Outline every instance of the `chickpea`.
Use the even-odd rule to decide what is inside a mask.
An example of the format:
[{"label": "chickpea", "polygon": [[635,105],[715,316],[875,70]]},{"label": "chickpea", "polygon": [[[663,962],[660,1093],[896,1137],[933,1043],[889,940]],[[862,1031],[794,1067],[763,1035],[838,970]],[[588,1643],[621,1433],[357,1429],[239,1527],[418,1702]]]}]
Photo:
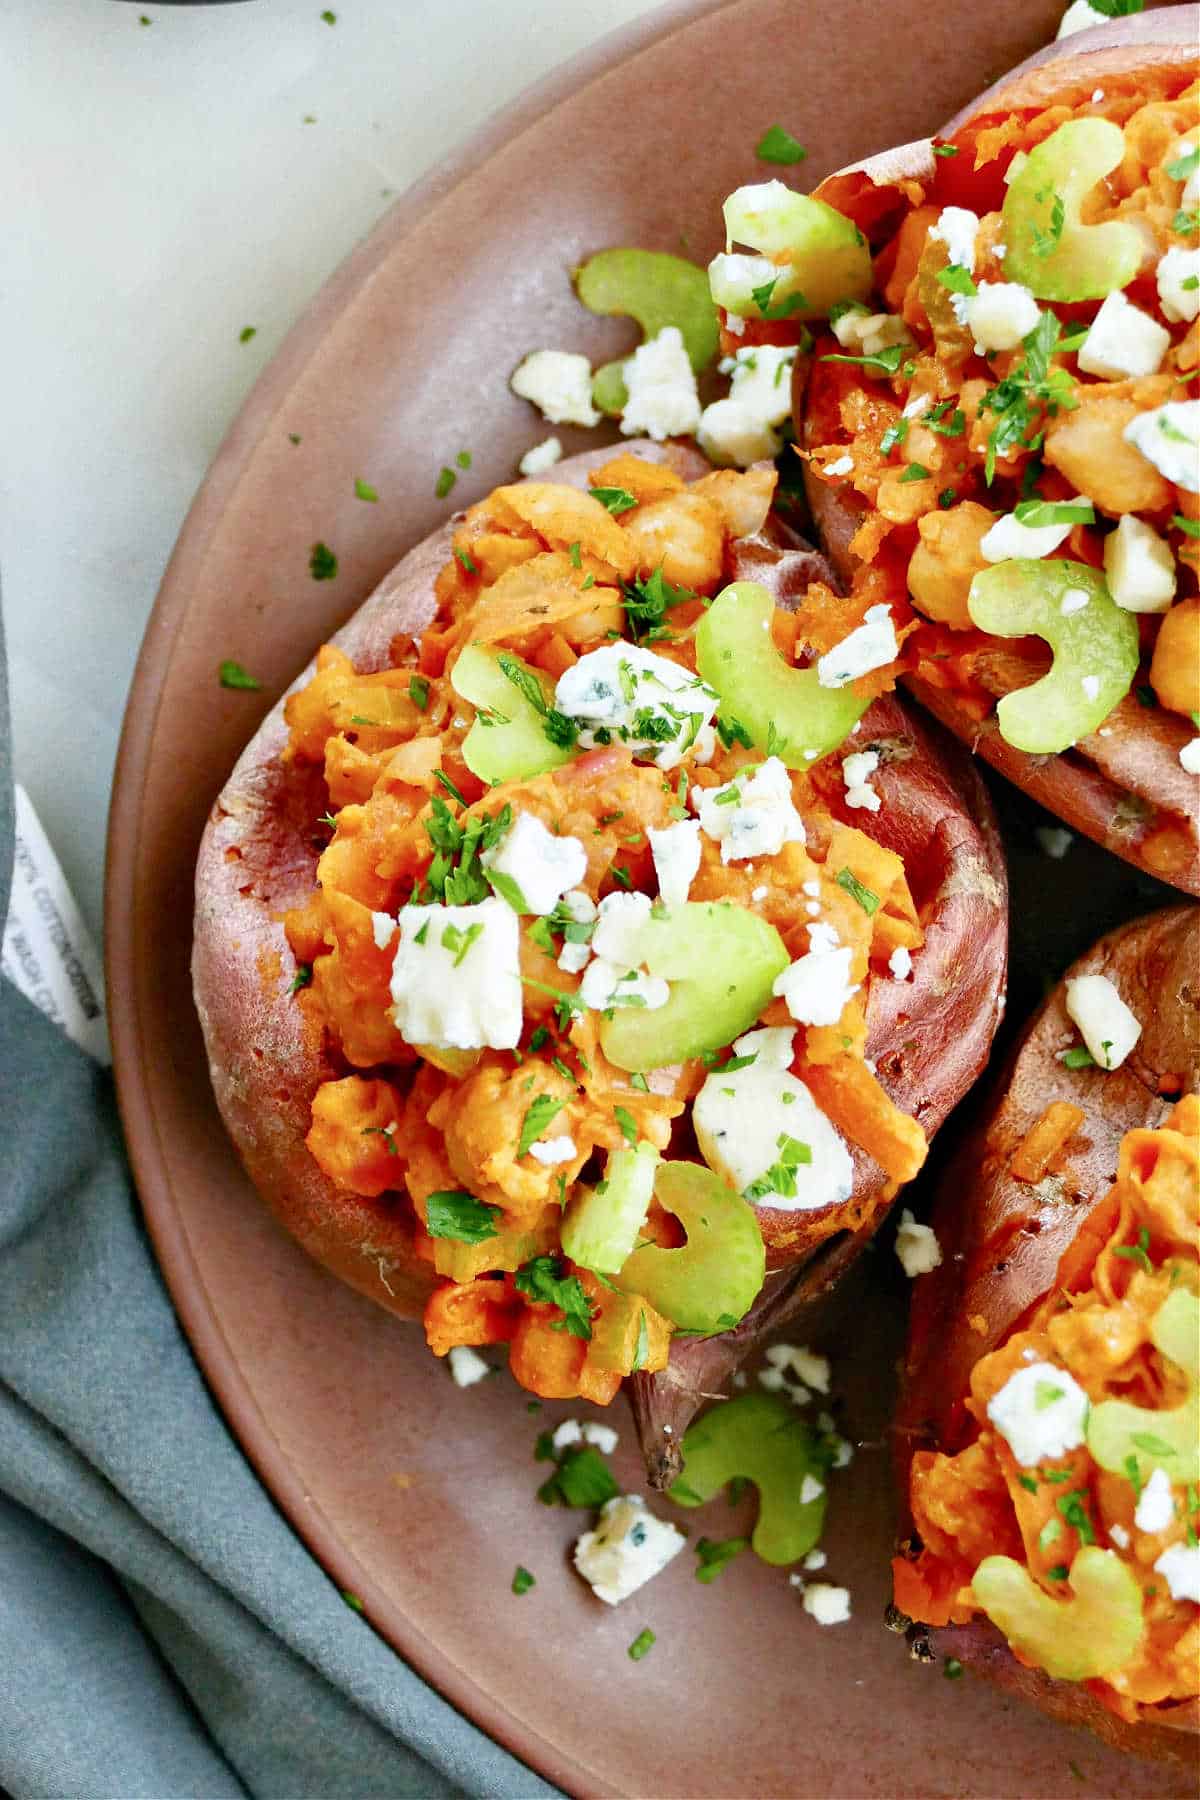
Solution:
[{"label": "chickpea", "polygon": [[1163,617],[1154,650],[1150,671],[1150,681],[1161,704],[1168,709],[1187,715],[1200,710],[1200,596],[1193,595],[1175,603]]},{"label": "chickpea", "polygon": [[1135,399],[1106,393],[1089,400],[1086,389],[1080,389],[1081,403],[1076,411],[1062,413],[1047,425],[1045,461],[1063,474],[1077,492],[1085,494],[1103,511],[1116,517],[1125,512],[1161,512],[1171,503],[1172,489],[1152,463],[1121,436],[1125,428],[1143,410]]},{"label": "chickpea", "polygon": [[707,593],[718,585],[723,573],[724,534],[721,515],[711,501],[697,494],[683,493],[669,496],[638,509],[621,520],[634,549],[639,573],[646,575],[661,565],[667,582]]},{"label": "chickpea", "polygon": [[918,521],[919,543],[909,563],[907,581],[914,604],[927,617],[956,629],[969,629],[972,624],[967,604],[972,577],[989,566],[979,551],[979,543],[994,522],[995,516],[989,509],[973,501],[964,501],[945,511],[928,512]]}]

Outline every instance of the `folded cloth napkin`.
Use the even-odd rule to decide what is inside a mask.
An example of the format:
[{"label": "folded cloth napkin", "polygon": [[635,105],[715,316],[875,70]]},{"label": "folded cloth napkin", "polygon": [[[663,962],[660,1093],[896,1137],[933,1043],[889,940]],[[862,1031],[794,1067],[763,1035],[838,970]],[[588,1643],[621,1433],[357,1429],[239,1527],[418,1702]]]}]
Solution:
[{"label": "folded cloth napkin", "polygon": [[[123,1152],[110,1078],[9,984],[0,979],[0,1785],[17,1800],[256,1796],[547,1796],[555,1792],[454,1712],[352,1611],[276,1510],[230,1435],[190,1354],[146,1240]],[[0,922],[7,911],[13,852],[13,793],[2,634],[0,638]]]}]

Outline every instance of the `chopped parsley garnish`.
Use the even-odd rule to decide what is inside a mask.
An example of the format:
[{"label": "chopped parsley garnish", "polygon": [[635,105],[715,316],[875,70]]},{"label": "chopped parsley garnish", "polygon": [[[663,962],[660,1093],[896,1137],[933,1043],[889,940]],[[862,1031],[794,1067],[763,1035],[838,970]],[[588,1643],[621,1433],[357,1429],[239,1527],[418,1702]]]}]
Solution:
[{"label": "chopped parsley garnish", "polygon": [[360,478],[356,478],[354,485],[355,496],[365,502],[376,503],[379,497],[376,489],[368,483]]},{"label": "chopped parsley garnish", "polygon": [[1067,1069],[1077,1070],[1096,1066],[1094,1058],[1085,1046],[1076,1045],[1061,1053],[1058,1058]]},{"label": "chopped parsley garnish", "polygon": [[963,264],[953,262],[936,273],[935,279],[938,284],[952,293],[969,297],[975,297],[979,291],[968,268]]},{"label": "chopped parsley garnish", "polygon": [[940,509],[947,510],[953,505],[957,497],[957,489],[951,486],[941,490],[938,495],[938,505]]},{"label": "chopped parsley garnish", "polygon": [[262,683],[248,672],[240,663],[231,659],[224,659],[219,665],[218,673],[220,685],[225,688],[237,690],[256,691],[261,689]]},{"label": "chopped parsley garnish", "polygon": [[518,1158],[525,1156],[529,1151],[533,1143],[539,1139],[546,1128],[566,1104],[564,1099],[543,1093],[538,1095],[529,1107],[522,1126],[517,1153]]},{"label": "chopped parsley garnish", "polygon": [[631,1660],[637,1662],[645,1658],[649,1653],[656,1641],[655,1633],[650,1628],[643,1628],[629,1646],[628,1655]]},{"label": "chopped parsley garnish", "polygon": [[543,1504],[552,1505],[557,1503],[574,1508],[597,1509],[619,1494],[620,1490],[608,1466],[598,1451],[592,1446],[568,1448],[556,1459],[550,1433],[544,1433],[539,1441],[539,1460],[558,1460],[556,1470],[538,1490],[537,1497]]},{"label": "chopped parsley garnish", "polygon": [[918,463],[909,463],[899,478],[900,484],[906,484],[928,479],[930,472],[925,466]]},{"label": "chopped parsley garnish", "polygon": [[425,711],[428,704],[430,685],[429,681],[422,677],[414,675],[410,679],[408,687],[409,696],[420,711]]},{"label": "chopped parsley garnish", "polygon": [[364,1612],[364,1604],[359,1596],[348,1590],[342,1590],[341,1596],[345,1604],[353,1610],[359,1613]]},{"label": "chopped parsley garnish", "polygon": [[478,866],[478,852],[494,847],[512,823],[512,807],[506,804],[498,814],[477,816],[464,825],[455,819],[445,801],[435,796],[431,801],[429,818],[423,824],[434,850],[434,855],[418,897],[426,903],[442,899],[448,904],[473,904],[489,897],[489,887]]},{"label": "chopped parsley garnish", "polygon": [[638,1334],[631,1364],[631,1371],[636,1372],[644,1368],[649,1351],[648,1330],[645,1311],[641,1310],[639,1314]]},{"label": "chopped parsley garnish", "polygon": [[638,503],[635,495],[621,487],[594,487],[590,491],[611,515],[618,516],[636,507]]},{"label": "chopped parsley garnish", "polygon": [[807,151],[791,133],[777,123],[769,127],[757,144],[755,154],[760,160],[782,166],[794,165],[807,157]]},{"label": "chopped parsley garnish", "polygon": [[633,1072],[629,1078],[630,1086],[640,1092],[645,1093],[649,1093],[649,1085],[645,1074],[641,1072]]},{"label": "chopped parsley garnish", "polygon": [[579,728],[575,721],[556,709],[550,706],[540,682],[535,674],[515,657],[507,653],[501,653],[497,659],[501,672],[517,689],[543,720],[543,730],[548,739],[559,748],[571,748],[577,740]]},{"label": "chopped parsley garnish", "polygon": [[465,1190],[445,1190],[430,1194],[426,1200],[427,1216],[426,1229],[429,1236],[470,1244],[480,1244],[498,1235],[495,1221],[500,1215],[500,1208],[486,1204]]},{"label": "chopped parsley garnish", "polygon": [[1057,1509],[1067,1524],[1075,1530],[1082,1544],[1090,1545],[1095,1543],[1095,1532],[1086,1508],[1087,1490],[1083,1488],[1078,1488],[1059,1498],[1056,1503]]},{"label": "chopped parsley garnish", "polygon": [[465,807],[467,803],[465,798],[450,777],[440,770],[434,770],[435,778],[444,789],[461,805]]},{"label": "chopped parsley garnish", "polygon": [[772,297],[781,277],[777,275],[770,281],[751,290],[751,296],[763,320],[777,321],[785,319],[807,308],[810,303],[800,290],[786,296],[776,304],[772,304]]},{"label": "chopped parsley garnish", "polygon": [[1200,520],[1192,519],[1180,513],[1172,515],[1171,525],[1191,538],[1200,538]]},{"label": "chopped parsley garnish", "polygon": [[628,890],[632,888],[632,876],[630,871],[627,867],[613,862],[610,866],[609,873],[621,888]]},{"label": "chopped parsley garnish", "polygon": [[859,356],[844,354],[828,354],[821,357],[822,361],[854,365],[894,376],[900,369],[911,347],[902,343],[886,347],[875,353]]},{"label": "chopped parsley garnish", "polygon": [[483,933],[483,924],[477,921],[464,930],[452,924],[445,925],[440,944],[454,956],[453,967],[457,969],[463,962],[474,944]]},{"label": "chopped parsley garnish", "polygon": [[712,1072],[722,1075],[726,1075],[755,1064],[757,1060],[757,1052],[739,1056],[732,1056],[722,1064],[718,1062],[719,1052],[706,1052],[701,1056],[705,1066]]},{"label": "chopped parsley garnish", "polygon": [[289,986],[289,994],[294,994],[311,984],[313,975],[312,965],[305,963],[297,965],[295,974]]},{"label": "chopped parsley garnish", "polygon": [[1125,1474],[1134,1490],[1135,1500],[1140,1499],[1143,1485],[1140,1472],[1140,1467],[1136,1455],[1131,1454],[1125,1458],[1124,1465]]},{"label": "chopped parsley garnish", "polygon": [[1200,231],[1200,208],[1190,210],[1178,209],[1172,220],[1171,229],[1174,233],[1182,235],[1193,235]]},{"label": "chopped parsley garnish", "polygon": [[936,434],[948,438],[955,438],[964,434],[966,423],[965,414],[961,409],[953,408],[953,402],[949,400],[939,404],[922,417],[921,423]]},{"label": "chopped parsley garnish", "polygon": [[1109,18],[1128,16],[1139,13],[1143,10],[1145,0],[1089,0],[1090,9]]},{"label": "chopped parsley garnish", "polygon": [[458,452],[455,459],[457,467],[462,470],[469,470],[472,464],[472,454],[470,450],[463,449]]},{"label": "chopped parsley garnish", "polygon": [[1027,1491],[1031,1493],[1036,1494],[1038,1490],[1038,1485],[1036,1479],[1027,1475],[1022,1474],[1018,1476],[1019,1484]]},{"label": "chopped parsley garnish", "polygon": [[[490,868],[486,873],[486,877],[497,895],[504,899],[513,911],[519,915],[529,914],[531,910],[523,891],[515,879],[505,872]],[[553,942],[548,935],[548,929],[540,935],[537,927],[545,924],[540,919],[535,926],[530,928],[530,938],[550,953],[554,948]]]},{"label": "chopped parsley garnish", "polygon": [[933,148],[934,157],[947,158],[956,156],[960,153],[957,146],[950,144],[935,144]]},{"label": "chopped parsley garnish", "polygon": [[1035,255],[1045,258],[1051,254],[1061,239],[1065,222],[1065,207],[1061,197],[1048,188],[1035,192],[1034,201],[1044,205],[1048,199],[1051,203],[1047,227],[1034,226],[1032,233],[1032,248]]},{"label": "chopped parsley garnish", "polygon": [[456,544],[453,549],[453,553],[456,559],[467,574],[473,576],[478,574],[478,568],[468,551]]},{"label": "chopped parsley garnish", "polygon": [[881,905],[880,897],[858,880],[847,866],[838,871],[835,879],[838,885],[854,898],[868,915],[873,915]]},{"label": "chopped parsley garnish", "polygon": [[697,1580],[706,1584],[714,1582],[728,1563],[749,1546],[749,1539],[741,1535],[724,1540],[712,1540],[706,1537],[699,1538],[695,1548],[699,1561],[694,1573]]},{"label": "chopped parsley garnish", "polygon": [[334,579],[338,573],[338,559],[335,553],[321,540],[311,546],[309,562],[309,569],[312,579],[320,581]]},{"label": "chopped parsley garnish", "polygon": [[239,336],[239,342],[244,344],[252,340],[257,335],[257,327],[248,325],[241,329]]},{"label": "chopped parsley garnish", "polygon": [[1148,1272],[1152,1272],[1154,1267],[1149,1254],[1150,1234],[1148,1228],[1143,1226],[1139,1231],[1136,1244],[1117,1246],[1113,1252],[1115,1256],[1136,1262]]},{"label": "chopped parsley garnish", "polygon": [[739,720],[733,717],[728,718],[718,715],[715,722],[718,735],[727,750],[737,743],[748,749],[753,748],[753,739],[745,725]]},{"label": "chopped parsley garnish", "polygon": [[456,483],[457,479],[456,471],[444,464],[439,473],[435,486],[435,498],[444,499],[450,494]]},{"label": "chopped parsley garnish", "polygon": [[948,1680],[956,1680],[961,1678],[964,1666],[960,1660],[951,1656],[944,1659],[943,1666],[943,1677]]},{"label": "chopped parsley garnish", "polygon": [[880,440],[880,450],[885,456],[890,454],[893,449],[903,444],[908,434],[910,427],[910,420],[901,414],[883,433]]},{"label": "chopped parsley garnish", "polygon": [[796,1168],[812,1163],[811,1147],[782,1132],[777,1138],[777,1147],[780,1151],[780,1158],[744,1190],[744,1198],[751,1202],[772,1194],[784,1197],[794,1197],[797,1191]]},{"label": "chopped parsley garnish", "polygon": [[530,1571],[521,1565],[517,1565],[512,1580],[511,1589],[514,1595],[522,1595],[526,1593],[536,1585],[536,1579]]},{"label": "chopped parsley garnish", "polygon": [[[551,1304],[562,1312],[563,1318],[552,1325],[552,1329],[567,1330],[572,1336],[585,1340],[591,1340],[591,1303],[578,1277],[561,1273],[562,1266],[556,1257],[544,1254],[524,1264],[515,1274],[514,1285],[534,1302]],[[564,1103],[560,1101],[550,1101],[553,1108],[547,1119],[554,1116]],[[529,1126],[528,1114],[522,1133],[523,1142]],[[542,1100],[549,1100],[550,1096],[538,1096]]]},{"label": "chopped parsley garnish", "polygon": [[399,1148],[395,1141],[391,1128],[370,1126],[361,1129],[360,1135],[378,1135],[382,1137],[387,1154],[393,1157],[398,1157],[400,1153]]},{"label": "chopped parsley garnish", "polygon": [[1157,1459],[1174,1459],[1176,1453],[1174,1447],[1161,1437],[1149,1432],[1137,1432],[1131,1434],[1130,1441],[1147,1455]]},{"label": "chopped parsley garnish", "polygon": [[527,976],[522,976],[522,984],[553,997],[556,1003],[556,1016],[561,1030],[565,1030],[573,1016],[582,1014],[586,1009],[577,995],[557,988]]},{"label": "chopped parsley garnish", "polygon": [[1039,1412],[1045,1410],[1065,1397],[1066,1390],[1057,1384],[1044,1380],[1040,1380],[1035,1384],[1034,1409]]},{"label": "chopped parsley garnish", "polygon": [[1018,502],[1014,510],[1014,516],[1019,523],[1031,529],[1054,525],[1083,523],[1088,524],[1095,522],[1095,511],[1091,503],[1056,502],[1034,497]]},{"label": "chopped parsley garnish", "polygon": [[618,1105],[614,1107],[614,1116],[627,1143],[631,1145],[636,1144],[638,1137],[638,1127],[635,1120],[626,1108]]},{"label": "chopped parsley garnish", "polygon": [[1200,167],[1200,145],[1191,145],[1177,159],[1165,166],[1165,172],[1172,180],[1187,181]]},{"label": "chopped parsley garnish", "polygon": [[661,638],[664,616],[671,608],[696,598],[694,591],[682,586],[676,586],[666,582],[661,565],[642,581],[623,584],[622,593],[626,616],[634,642],[641,642],[652,635]]},{"label": "chopped parsley garnish", "polygon": [[322,21],[331,26],[335,25],[337,21],[337,14],[331,10],[327,9],[322,11],[321,16]]},{"label": "chopped parsley garnish", "polygon": [[1067,370],[1051,366],[1050,357],[1061,347],[1059,322],[1053,312],[1044,311],[1032,331],[1022,341],[1026,356],[1010,373],[983,395],[979,413],[992,412],[996,421],[989,436],[985,464],[985,478],[989,486],[994,478],[996,460],[1012,450],[1035,450],[1040,444],[1040,434],[1036,428],[1043,414],[1055,415],[1060,408],[1071,410],[1077,406],[1074,381]]},{"label": "chopped parsley garnish", "polygon": [[1067,1566],[1063,1564],[1057,1564],[1047,1569],[1046,1573],[1048,1579],[1057,1582],[1062,1582],[1066,1581],[1068,1574]]}]

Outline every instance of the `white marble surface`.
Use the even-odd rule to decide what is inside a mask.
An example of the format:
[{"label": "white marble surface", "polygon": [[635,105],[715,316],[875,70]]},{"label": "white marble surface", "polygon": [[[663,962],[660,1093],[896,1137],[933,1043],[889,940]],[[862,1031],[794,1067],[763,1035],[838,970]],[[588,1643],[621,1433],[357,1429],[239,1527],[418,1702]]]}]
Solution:
[{"label": "white marble surface", "polygon": [[655,9],[653,0],[333,0],[336,24],[323,22],[321,0],[243,0],[243,4],[168,7],[141,0],[0,0],[0,215],[6,223],[0,265],[0,330],[6,350],[0,454],[0,556],[17,770],[54,842],[87,920],[99,934],[106,811],[124,700],[147,617],[181,521],[235,410],[291,324],[334,268],[403,189],[531,82],[605,33]]}]

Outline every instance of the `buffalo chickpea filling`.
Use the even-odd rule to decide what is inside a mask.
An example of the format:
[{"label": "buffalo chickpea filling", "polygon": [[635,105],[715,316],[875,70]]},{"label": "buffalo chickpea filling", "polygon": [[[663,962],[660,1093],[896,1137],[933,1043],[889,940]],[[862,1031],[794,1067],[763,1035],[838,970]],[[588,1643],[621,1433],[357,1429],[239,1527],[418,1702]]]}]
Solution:
[{"label": "buffalo chickpea filling", "polygon": [[[323,767],[330,809],[312,898],[285,918],[296,966],[295,997],[338,1072],[316,1091],[307,1147],[328,1179],[368,1203],[411,1209],[415,1247],[438,1279],[424,1317],[432,1350],[507,1342],[512,1372],[534,1394],[609,1402],[628,1373],[664,1368],[673,1332],[719,1332],[741,1319],[762,1285],[767,1251],[779,1256],[858,1223],[852,1149],[875,1158],[891,1192],[923,1162],[923,1130],[892,1103],[865,1058],[869,987],[920,960],[923,932],[900,858],[850,822],[840,766],[820,760],[845,735],[880,685],[869,676],[828,698],[800,661],[843,638],[856,616],[839,601],[800,626],[751,582],[723,588],[732,543],[763,528],[776,481],[770,465],[686,482],[669,467],[622,454],[591,474],[591,491],[535,481],[500,489],[463,515],[436,587],[436,614],[420,638],[394,638],[388,666],[362,673],[334,646],[321,650],[313,679],[287,701],[288,760]],[[756,717],[752,668],[773,684],[769,724]]]},{"label": "buffalo chickpea filling", "polygon": [[[902,646],[886,666],[949,692],[981,720],[995,711],[999,735],[1020,751],[1050,755],[1102,734],[1134,734],[1154,703],[1180,717],[1179,762],[1200,773],[1200,684],[1200,326],[1200,86],[1162,70],[1138,90],[1119,76],[1072,104],[977,120],[934,149],[930,177],[856,191],[853,177],[833,178],[854,221],[775,182],[736,191],[724,208],[730,240],[762,251],[719,256],[712,265],[713,293],[724,303],[727,347],[797,340],[811,350],[806,407],[809,472],[857,512],[855,592],[863,606],[886,608]],[[1186,838],[1166,820],[1149,856],[1168,875],[1187,857]],[[902,203],[904,218],[872,259],[863,233]],[[836,244],[844,272],[840,298],[814,299]]]},{"label": "buffalo chickpea filling", "polygon": [[911,1508],[923,1548],[917,1560],[895,1562],[896,1604],[912,1617],[937,1626],[986,1614],[1005,1633],[1018,1658],[1059,1678],[1081,1681],[1114,1713],[1134,1721],[1139,1707],[1197,1696],[1200,1680],[1200,1100],[1189,1095],[1160,1129],[1131,1131],[1122,1143],[1117,1180],[1060,1263],[1054,1289],[999,1349],[983,1357],[973,1370],[967,1407],[977,1435],[955,1455],[919,1451],[911,1467]]}]

